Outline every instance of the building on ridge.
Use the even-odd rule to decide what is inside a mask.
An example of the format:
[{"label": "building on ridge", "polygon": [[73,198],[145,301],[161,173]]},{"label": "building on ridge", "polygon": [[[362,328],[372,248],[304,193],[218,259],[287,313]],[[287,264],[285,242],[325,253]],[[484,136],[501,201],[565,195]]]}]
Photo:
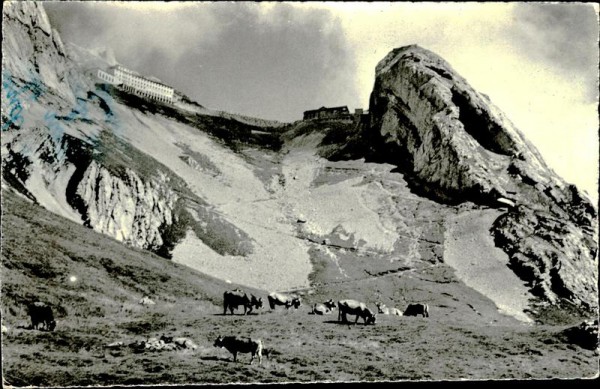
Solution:
[{"label": "building on ridge", "polygon": [[133,94],[163,102],[173,103],[176,98],[176,93],[174,88],[143,76],[122,66],[119,65],[110,67],[108,72],[99,69],[97,73],[98,78],[123,90]]},{"label": "building on ridge", "polygon": [[303,113],[303,120],[318,119],[351,119],[351,116],[347,106],[332,107],[328,108],[323,106],[323,107],[313,110],[308,110]]}]

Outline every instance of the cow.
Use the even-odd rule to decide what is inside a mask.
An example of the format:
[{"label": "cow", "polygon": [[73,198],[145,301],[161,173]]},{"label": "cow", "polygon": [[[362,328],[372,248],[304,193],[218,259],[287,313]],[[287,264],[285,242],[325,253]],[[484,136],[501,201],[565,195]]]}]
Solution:
[{"label": "cow", "polygon": [[390,315],[399,316],[403,316],[403,312],[399,309],[394,307],[393,308],[389,308],[389,313]]},{"label": "cow", "polygon": [[377,301],[376,305],[378,309],[378,313],[381,314],[388,315],[403,316],[403,315],[402,311],[394,307],[395,308],[388,308],[385,304],[378,302]]},{"label": "cow", "polygon": [[311,313],[310,314],[322,315],[327,314],[331,314],[334,309],[335,309],[336,305],[336,303],[331,299],[328,300],[322,303],[317,303],[313,304]]},{"label": "cow", "polygon": [[224,337],[218,336],[214,343],[214,347],[218,347],[227,349],[231,353],[233,354],[233,361],[236,362],[238,353],[252,353],[250,364],[252,364],[255,356],[258,356],[259,365],[262,361],[263,342],[259,339],[252,339],[247,337],[235,336],[226,336]]},{"label": "cow", "polygon": [[375,324],[376,320],[376,314],[371,311],[364,303],[353,300],[342,300],[338,302],[338,321],[346,323],[347,319],[346,314],[356,315],[355,325],[360,317],[362,317],[365,325],[370,324]]},{"label": "cow", "polygon": [[323,303],[323,304],[325,307],[331,310],[335,309],[336,305],[336,303],[331,299],[330,299]]},{"label": "cow", "polygon": [[27,311],[31,320],[31,329],[44,329],[49,331],[53,331],[56,326],[56,321],[55,321],[52,309],[50,306],[43,302],[38,301],[27,305]]},{"label": "cow", "polygon": [[269,303],[271,309],[275,309],[276,305],[283,305],[288,309],[292,306],[297,309],[301,305],[301,301],[300,297],[294,296],[288,296],[277,292],[273,292],[268,295],[268,299]]},{"label": "cow", "polygon": [[251,294],[250,296],[245,292],[239,289],[224,292],[224,308],[223,315],[226,315],[227,310],[229,309],[231,314],[234,315],[234,309],[237,309],[241,304],[244,308],[244,315],[252,313],[253,308],[257,309],[262,308],[263,304],[262,298],[257,298]]},{"label": "cow", "polygon": [[319,315],[330,314],[332,313],[332,310],[324,304],[319,303],[315,303],[312,308],[311,314]]},{"label": "cow", "polygon": [[405,316],[415,316],[422,315],[422,317],[429,317],[429,308],[427,304],[422,304],[418,303],[416,304],[409,304],[403,314]]}]

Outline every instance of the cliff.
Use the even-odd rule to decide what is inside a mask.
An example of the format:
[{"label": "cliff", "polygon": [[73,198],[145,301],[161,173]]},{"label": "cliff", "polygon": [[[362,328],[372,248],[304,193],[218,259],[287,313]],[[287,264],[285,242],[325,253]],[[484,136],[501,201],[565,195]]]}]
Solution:
[{"label": "cliff", "polygon": [[28,2],[8,2],[3,5],[3,37],[2,41],[3,61],[3,88],[10,82],[28,81],[30,86],[48,88],[72,102],[76,99],[74,91],[86,89],[91,85],[89,80],[80,73],[67,52],[60,36],[52,27],[44,10],[41,2],[26,1]]},{"label": "cliff", "polygon": [[[96,82],[89,69],[112,60],[110,51],[101,52],[103,59],[91,52],[72,45],[65,46],[57,32],[51,28],[41,2],[9,2],[3,9],[3,40],[2,137],[2,188],[11,188],[53,212],[132,246],[153,251],[167,257],[189,227],[208,246],[223,254],[245,254],[252,250],[243,232],[226,221],[190,190],[187,184],[166,166],[128,144],[120,137],[129,129],[139,136],[139,119]],[[159,107],[147,106],[155,111]],[[153,126],[162,126],[153,121]]]},{"label": "cliff", "polygon": [[535,294],[556,303],[560,300],[594,310],[597,306],[597,211],[575,186],[567,184],[547,166],[537,150],[486,96],[477,92],[439,56],[416,45],[393,49],[377,66],[375,84],[370,101],[370,127],[363,136],[371,141],[371,155],[397,165],[415,192],[439,201],[457,204],[465,201],[508,210],[495,223],[493,230],[497,245],[510,255],[511,266],[518,275],[528,283]]}]

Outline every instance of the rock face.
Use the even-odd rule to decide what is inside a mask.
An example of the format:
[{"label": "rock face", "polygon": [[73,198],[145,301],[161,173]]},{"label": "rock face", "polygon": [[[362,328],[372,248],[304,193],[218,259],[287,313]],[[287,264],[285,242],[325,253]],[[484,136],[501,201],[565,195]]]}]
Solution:
[{"label": "rock face", "polygon": [[85,89],[90,85],[89,81],[78,72],[71,62],[59,34],[51,26],[42,4],[38,2],[7,2],[3,8],[3,30],[8,32],[4,34],[2,45],[3,53],[3,89],[6,77],[29,81],[53,90],[73,102],[75,98],[73,91]]},{"label": "rock face", "polygon": [[476,92],[440,57],[417,46],[408,46],[391,51],[377,66],[375,87],[370,100],[371,129],[379,135],[405,173],[413,176],[415,185],[423,183],[422,188],[428,194],[447,201],[467,197],[493,202],[499,197],[511,198],[517,180],[510,176],[509,167],[513,161],[523,168],[522,176],[528,174],[541,181],[549,181],[548,169],[538,153],[486,97]]},{"label": "rock face", "polygon": [[[252,243],[246,234],[226,220],[208,204],[190,191],[188,184],[166,166],[127,143],[119,136],[129,127],[139,128],[141,122],[131,114],[118,118],[119,103],[101,86],[95,83],[94,69],[114,63],[114,55],[108,50],[85,50],[69,44],[65,46],[57,32],[52,29],[41,3],[29,2],[10,2],[3,8],[3,27],[6,37],[3,41],[2,134],[2,187],[12,189],[57,214],[135,247],[151,250],[170,259],[174,247],[190,228],[204,244],[222,255],[246,255],[252,251]],[[162,123],[154,117],[148,119],[152,126],[162,127]],[[229,137],[231,126],[220,131]],[[146,108],[157,108],[146,104]]]},{"label": "rock face", "polygon": [[[172,245],[167,240],[179,237],[164,238],[167,230],[171,233],[178,217],[172,213],[177,198],[169,184],[167,176],[159,171],[142,177],[131,169],[123,169],[123,174],[117,175],[102,165],[108,158],[106,154],[91,148],[102,144],[99,134],[111,129],[113,115],[108,104],[95,88],[93,81],[87,78],[67,51],[58,33],[52,29],[41,3],[29,2],[10,2],[3,9],[3,27],[6,35],[3,40],[2,159],[2,173],[3,185],[7,183],[22,194],[50,210],[71,220],[83,224],[133,246],[166,254],[164,245]],[[103,148],[114,152],[115,146],[111,145]]]},{"label": "rock face", "polygon": [[594,321],[585,321],[579,325],[567,329],[562,332],[563,335],[569,343],[574,343],[584,348],[597,351],[599,348],[598,325],[598,319]]},{"label": "rock face", "polygon": [[[157,252],[165,245],[164,230],[175,222],[173,209],[178,198],[170,186],[168,177],[160,172],[154,177],[143,179],[131,169],[126,169],[118,176],[89,157],[81,150],[83,142],[68,135],[63,135],[61,142],[57,143],[41,129],[33,129],[29,131],[8,132],[4,134],[7,139],[3,146],[3,179],[20,192],[53,212],[105,234],[132,246]],[[27,150],[36,144],[36,150]]]},{"label": "rock face", "polygon": [[397,166],[417,192],[440,201],[455,203],[469,201],[495,207],[509,206],[510,210],[496,221],[493,231],[497,244],[509,254],[514,271],[529,284],[535,294],[554,303],[568,301],[586,309],[594,310],[597,305],[597,213],[590,201],[581,194],[575,186],[567,184],[546,165],[538,152],[486,96],[478,93],[441,58],[428,50],[413,45],[394,49],[377,65],[375,86],[370,99],[370,128],[366,130],[373,146],[372,153]]},{"label": "rock face", "polygon": [[84,206],[86,223],[95,230],[113,237],[118,240],[136,247],[156,251],[164,244],[161,235],[161,227],[173,224],[173,208],[177,197],[168,185],[166,176],[160,176],[152,182],[144,182],[134,171],[127,169],[123,177],[116,177],[93,160],[84,173],[82,178],[77,187],[76,192]]}]

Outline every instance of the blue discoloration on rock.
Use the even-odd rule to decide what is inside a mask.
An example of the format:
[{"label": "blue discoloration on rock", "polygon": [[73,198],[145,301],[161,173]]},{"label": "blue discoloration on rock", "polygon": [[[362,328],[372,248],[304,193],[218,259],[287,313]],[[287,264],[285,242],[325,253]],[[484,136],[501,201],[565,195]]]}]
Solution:
[{"label": "blue discoloration on rock", "polygon": [[31,77],[32,81],[23,83],[23,85],[20,85],[15,82],[11,74],[7,72],[3,72],[2,79],[2,87],[6,92],[6,96],[8,103],[8,114],[2,124],[2,131],[6,131],[11,128],[19,128],[23,124],[24,118],[22,114],[23,109],[27,107],[27,102],[37,100],[41,95],[45,93],[46,89],[39,79],[32,72]]}]

